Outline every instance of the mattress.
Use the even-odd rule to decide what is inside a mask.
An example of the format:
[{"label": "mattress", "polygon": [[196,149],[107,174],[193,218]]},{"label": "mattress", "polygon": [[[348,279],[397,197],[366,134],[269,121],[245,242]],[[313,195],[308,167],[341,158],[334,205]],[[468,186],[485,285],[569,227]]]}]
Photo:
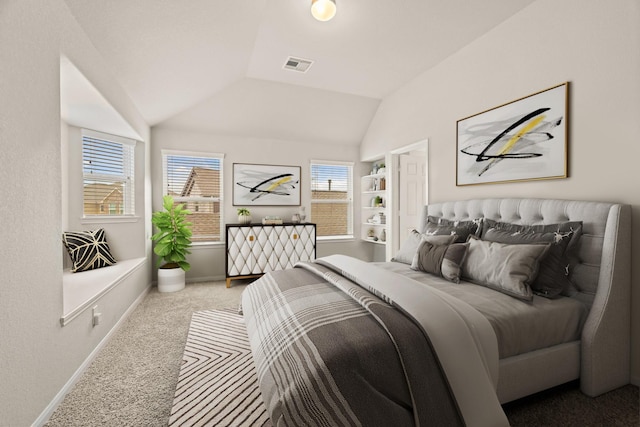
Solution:
[{"label": "mattress", "polygon": [[580,340],[581,332],[589,309],[578,300],[566,297],[550,299],[535,295],[532,302],[526,302],[485,287],[464,281],[457,284],[424,272],[412,270],[409,265],[397,262],[382,262],[375,265],[411,278],[427,286],[431,286],[459,299],[472,306],[488,319],[496,334],[500,359],[572,341]]}]

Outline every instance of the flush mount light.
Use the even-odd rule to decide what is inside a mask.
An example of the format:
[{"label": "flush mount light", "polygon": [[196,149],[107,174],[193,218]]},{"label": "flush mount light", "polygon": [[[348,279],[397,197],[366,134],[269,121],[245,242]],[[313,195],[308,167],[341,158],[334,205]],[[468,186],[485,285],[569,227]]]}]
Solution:
[{"label": "flush mount light", "polygon": [[337,8],[335,0],[312,0],[311,5],[311,13],[314,18],[320,21],[327,21],[331,19],[335,16]]}]

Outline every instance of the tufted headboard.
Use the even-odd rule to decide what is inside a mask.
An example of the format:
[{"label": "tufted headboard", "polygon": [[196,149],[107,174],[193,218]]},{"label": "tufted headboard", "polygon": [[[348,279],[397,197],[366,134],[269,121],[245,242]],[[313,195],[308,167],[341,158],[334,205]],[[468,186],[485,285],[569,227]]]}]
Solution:
[{"label": "tufted headboard", "polygon": [[[622,381],[625,374],[628,382],[629,371],[630,329],[631,247],[631,210],[629,205],[599,202],[540,199],[524,199],[507,198],[503,199],[478,199],[430,204],[423,209],[420,227],[423,231],[428,215],[454,220],[466,220],[485,218],[504,222],[529,225],[548,224],[570,221],[583,221],[583,229],[577,251],[579,264],[573,269],[571,279],[578,291],[570,296],[587,304],[591,309],[583,329],[582,340],[582,377],[597,377],[592,388],[600,388],[602,382],[609,381],[603,375],[612,376],[610,371],[604,370],[602,375],[597,375],[601,364],[618,364],[623,367],[613,374],[617,378],[611,382]],[[589,392],[589,383],[586,392],[583,383],[583,392],[593,395],[595,391]]]}]

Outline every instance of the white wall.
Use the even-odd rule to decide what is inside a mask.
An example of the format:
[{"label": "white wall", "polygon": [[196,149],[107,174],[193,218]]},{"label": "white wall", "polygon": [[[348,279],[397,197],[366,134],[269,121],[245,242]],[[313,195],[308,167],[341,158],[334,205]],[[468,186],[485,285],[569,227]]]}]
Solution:
[{"label": "white wall", "polygon": [[[640,3],[636,0],[601,1],[596,0],[538,0],[496,28],[403,87],[383,101],[361,147],[361,159],[421,139],[429,137],[429,193],[431,202],[488,197],[532,197],[612,201],[631,204],[633,211],[633,253],[640,252],[640,196],[638,189],[640,145]],[[468,116],[566,81],[570,82],[569,128],[569,178],[561,180],[460,187],[455,186],[456,121]],[[640,384],[640,264],[634,262],[632,272],[632,381]]]},{"label": "white wall", "polygon": [[[60,326],[59,319],[62,314],[62,263],[61,236],[63,219],[61,204],[62,173],[59,80],[60,54],[66,54],[114,107],[144,139],[148,140],[149,130],[128,97],[107,71],[108,67],[82,32],[62,1],[5,0],[0,3],[0,135],[2,165],[0,172],[5,203],[0,204],[0,216],[5,224],[0,230],[0,244],[3,263],[0,291],[0,376],[0,423],[4,425],[26,426],[32,424],[42,413],[82,363],[141,292],[140,288],[117,288],[102,300],[103,323],[98,327],[91,328],[90,313],[85,313],[65,327]],[[150,281],[149,269],[139,275],[139,281],[144,288]]]},{"label": "white wall", "polygon": [[[224,215],[226,223],[237,223],[236,207],[232,206],[232,172],[234,163],[250,163],[301,166],[302,190],[301,195],[302,203],[310,213],[310,193],[303,190],[309,186],[310,160],[329,160],[354,161],[355,198],[354,205],[359,207],[359,178],[358,146],[352,145],[335,145],[245,137],[217,135],[212,133],[192,132],[155,126],[152,130],[152,143],[151,163],[153,190],[153,210],[161,210],[162,190],[162,166],[161,149],[167,149],[203,152],[224,153]],[[220,279],[225,277],[224,244],[200,246],[194,246],[188,259],[192,268],[187,274],[187,281]],[[317,256],[333,253],[348,253],[369,261],[372,255],[370,245],[364,245],[357,240],[347,242],[317,242]],[[287,220],[297,211],[298,207],[251,207],[252,219],[256,222],[266,215],[277,215]],[[360,232],[357,222],[354,226],[354,232]]]}]

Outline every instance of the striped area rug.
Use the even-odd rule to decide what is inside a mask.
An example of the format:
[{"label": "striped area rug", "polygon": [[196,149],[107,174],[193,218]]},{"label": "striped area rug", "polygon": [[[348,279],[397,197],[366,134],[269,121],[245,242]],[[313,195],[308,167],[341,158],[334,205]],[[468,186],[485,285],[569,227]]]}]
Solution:
[{"label": "striped area rug", "polygon": [[188,426],[232,426],[236,427],[255,426],[271,426],[257,383],[255,369],[251,354],[245,327],[242,317],[232,310],[212,310],[195,312],[192,317],[169,422],[169,427]]}]

